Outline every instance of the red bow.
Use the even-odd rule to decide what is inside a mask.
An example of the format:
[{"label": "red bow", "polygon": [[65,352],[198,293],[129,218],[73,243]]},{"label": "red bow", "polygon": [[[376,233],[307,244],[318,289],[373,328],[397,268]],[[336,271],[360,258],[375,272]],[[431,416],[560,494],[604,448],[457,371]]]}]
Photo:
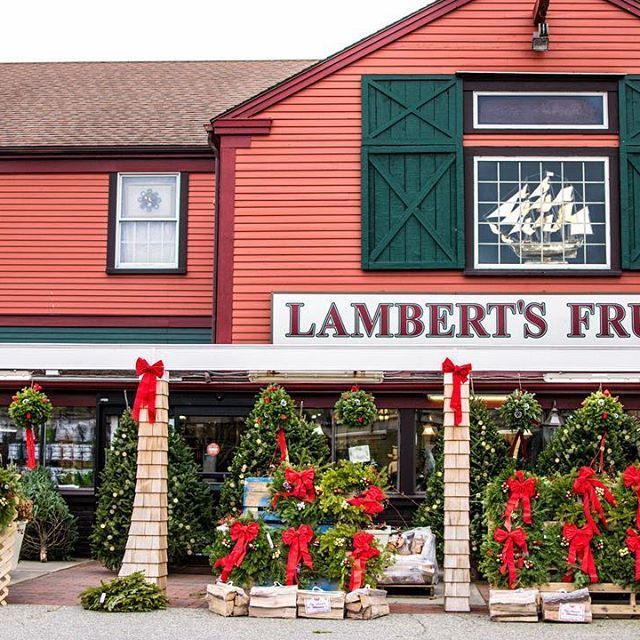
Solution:
[{"label": "red bow", "polygon": [[640,468],[633,465],[629,465],[623,474],[623,480],[624,486],[634,491],[638,500],[638,504],[636,514],[636,526],[640,529]]},{"label": "red bow", "polygon": [[164,365],[161,360],[152,365],[142,358],[138,358],[136,364],[136,376],[143,376],[138,387],[133,406],[132,415],[135,421],[139,422],[140,409],[147,408],[148,412],[148,421],[153,424],[156,417],[156,380],[164,375]]},{"label": "red bow", "polygon": [[35,447],[35,441],[34,432],[32,427],[26,427],[25,432],[25,436],[27,452],[27,466],[30,470],[36,468]]},{"label": "red bow", "polygon": [[595,477],[595,471],[590,467],[582,467],[579,471],[578,476],[573,485],[573,491],[578,495],[582,495],[583,505],[583,511],[588,524],[593,528],[593,533],[597,534],[601,533],[591,513],[594,509],[605,528],[607,525],[606,518],[600,501],[596,492],[596,488],[602,489],[606,501],[611,505],[615,505],[615,499],[611,492],[606,488],[604,484]]},{"label": "red bow", "polygon": [[247,545],[255,539],[256,539],[259,533],[259,526],[257,522],[252,522],[245,525],[236,521],[230,526],[230,535],[232,540],[236,543],[230,554],[217,560],[214,565],[214,569],[222,566],[222,572],[220,578],[221,582],[226,582],[232,570],[237,567],[240,567],[247,553]]},{"label": "red bow", "polygon": [[280,498],[294,498],[304,502],[313,503],[316,497],[314,483],[315,471],[312,467],[303,471],[299,472],[290,467],[284,471],[285,482],[292,486],[288,491],[278,492],[273,498],[272,503],[274,508]]},{"label": "red bow", "polygon": [[297,570],[301,560],[309,569],[313,569],[313,562],[308,547],[313,538],[313,531],[308,525],[303,524],[297,529],[291,528],[283,532],[282,537],[282,543],[290,547],[286,570],[286,585],[292,585],[297,584]]},{"label": "red bow", "polygon": [[384,506],[383,502],[386,498],[384,492],[378,487],[372,485],[365,491],[347,501],[351,505],[357,507],[362,507],[364,512],[368,515],[375,515],[384,511]]},{"label": "red bow", "polygon": [[[500,573],[504,576],[508,574],[508,582],[510,590],[514,588],[517,577],[517,569],[523,568],[524,556],[528,555],[527,537],[525,532],[522,528],[518,528],[512,531],[508,531],[504,529],[499,528],[494,531],[494,540],[503,546],[502,550],[499,557],[502,562],[500,569]],[[520,550],[519,558],[516,562],[515,553],[516,549]]]},{"label": "red bow", "polygon": [[532,524],[531,511],[531,500],[534,496],[536,492],[536,480],[533,476],[525,479],[523,471],[517,471],[515,475],[510,477],[507,481],[507,485],[510,493],[510,496],[505,509],[504,518],[507,529],[511,529],[511,517],[520,502],[522,503],[523,522],[526,524]]},{"label": "red bow", "polygon": [[640,535],[632,528],[627,529],[626,544],[630,552],[636,556],[635,561],[635,580],[640,582]]},{"label": "red bow", "polygon": [[453,387],[452,396],[450,402],[450,406],[454,413],[454,425],[457,426],[461,424],[462,418],[461,385],[467,381],[472,368],[471,364],[467,364],[462,366],[457,366],[447,357],[441,366],[444,373],[453,373]]},{"label": "red bow", "polygon": [[350,558],[352,566],[349,591],[353,591],[362,587],[364,583],[364,577],[367,561],[380,555],[379,549],[373,545],[374,535],[364,532],[359,532],[353,536],[353,550],[350,554]]},{"label": "red bow", "polygon": [[280,454],[280,458],[281,462],[288,461],[288,451],[285,437],[285,433],[283,428],[279,428],[277,435],[277,443],[279,448]]},{"label": "red bow", "polygon": [[[591,523],[587,523],[584,527],[580,528],[573,524],[567,524],[563,527],[562,534],[565,539],[569,541],[569,549],[567,557],[567,564],[571,567],[579,560],[581,561],[580,570],[589,576],[591,583],[597,583],[598,579],[597,570],[591,548],[591,542],[595,531]],[[564,582],[573,582],[573,572],[570,567],[563,579]]]}]

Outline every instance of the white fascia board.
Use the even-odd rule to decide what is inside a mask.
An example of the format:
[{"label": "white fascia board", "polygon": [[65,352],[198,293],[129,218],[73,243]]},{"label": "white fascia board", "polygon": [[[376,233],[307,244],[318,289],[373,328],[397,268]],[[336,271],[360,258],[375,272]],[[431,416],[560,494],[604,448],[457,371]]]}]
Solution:
[{"label": "white fascia board", "polygon": [[640,346],[597,346],[586,348],[580,345],[533,347],[499,347],[486,344],[465,347],[413,346],[340,346],[211,345],[87,344],[0,344],[0,368],[5,372],[13,370],[109,371],[134,371],[136,359],[140,356],[152,363],[162,359],[168,371],[308,371],[312,369],[319,372],[388,371],[440,372],[443,360],[448,357],[458,364],[472,363],[474,371],[573,372],[616,372],[625,373],[640,372]]}]

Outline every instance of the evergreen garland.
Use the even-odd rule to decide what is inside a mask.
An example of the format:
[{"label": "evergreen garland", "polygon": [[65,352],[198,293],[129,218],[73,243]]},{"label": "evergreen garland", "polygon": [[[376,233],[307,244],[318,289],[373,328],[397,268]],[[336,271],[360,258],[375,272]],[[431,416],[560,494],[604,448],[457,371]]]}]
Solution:
[{"label": "evergreen garland", "polygon": [[[472,398],[470,404],[470,435],[471,441],[470,500],[471,554],[472,564],[476,569],[482,557],[480,551],[486,528],[484,517],[484,493],[487,485],[507,468],[512,469],[513,463],[507,458],[508,450],[506,442],[499,432],[492,413],[483,401],[477,398]],[[433,472],[428,478],[425,497],[414,518],[414,526],[429,526],[436,537],[436,545],[438,557],[442,562],[444,546],[444,430],[440,429],[432,450],[436,464]]]},{"label": "evergreen garland", "polygon": [[[118,570],[121,565],[127,541],[135,493],[137,462],[138,428],[128,409],[122,415],[112,441],[102,475],[98,495],[95,525],[90,537],[92,555],[110,570]],[[200,479],[193,455],[185,440],[174,428],[170,426],[168,444],[169,449],[168,488],[168,555],[170,563],[176,563],[188,556],[202,552],[209,540],[207,532],[212,519],[212,505],[209,489]]]},{"label": "evergreen garland", "polygon": [[538,473],[547,475],[555,473],[567,474],[583,466],[599,466],[599,449],[602,437],[606,433],[603,456],[604,467],[601,471],[612,473],[619,472],[638,458],[638,446],[640,442],[640,425],[637,420],[625,414],[624,409],[618,398],[612,396],[607,390],[594,392],[584,400],[581,407],[570,416],[538,458],[536,469]]},{"label": "evergreen garland", "polygon": [[219,518],[240,513],[242,509],[244,480],[249,477],[261,477],[272,475],[281,464],[277,441],[278,430],[284,426],[290,464],[295,466],[314,465],[322,465],[328,460],[330,452],[326,436],[307,423],[305,419],[299,415],[293,401],[285,389],[277,385],[272,385],[260,391],[253,409],[246,423],[246,429],[237,448],[221,491],[218,513]]}]

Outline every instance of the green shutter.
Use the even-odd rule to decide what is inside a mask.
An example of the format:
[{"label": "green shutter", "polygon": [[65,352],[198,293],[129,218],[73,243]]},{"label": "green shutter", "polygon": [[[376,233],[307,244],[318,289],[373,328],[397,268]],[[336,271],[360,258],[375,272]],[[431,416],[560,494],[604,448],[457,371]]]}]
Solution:
[{"label": "green shutter", "polygon": [[620,82],[620,158],[621,166],[620,175],[621,189],[620,212],[622,251],[622,268],[633,270],[640,270],[640,77],[628,76]]},{"label": "green shutter", "polygon": [[453,76],[364,76],[362,86],[363,108],[362,149],[362,265],[364,269],[455,269],[464,267],[463,214],[462,100],[460,80]]}]

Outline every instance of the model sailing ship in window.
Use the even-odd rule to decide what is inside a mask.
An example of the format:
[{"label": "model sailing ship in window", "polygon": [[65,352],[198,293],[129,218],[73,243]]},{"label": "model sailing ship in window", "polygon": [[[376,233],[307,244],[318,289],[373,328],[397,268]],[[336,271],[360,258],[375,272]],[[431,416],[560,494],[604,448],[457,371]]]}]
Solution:
[{"label": "model sailing ship in window", "polygon": [[590,158],[584,161],[571,158],[538,158],[516,159],[476,157],[476,187],[475,192],[476,222],[476,236],[475,259],[476,267],[501,268],[607,268],[610,259],[609,232],[608,163],[606,158]]},{"label": "model sailing ship in window", "polygon": [[572,185],[562,188],[555,196],[552,192],[550,181],[555,173],[548,171],[544,179],[531,191],[528,183],[494,211],[485,216],[493,233],[500,236],[502,242],[508,245],[522,262],[549,263],[564,263],[577,257],[578,251],[584,244],[586,236],[594,235],[588,206],[576,207],[575,189]]}]

